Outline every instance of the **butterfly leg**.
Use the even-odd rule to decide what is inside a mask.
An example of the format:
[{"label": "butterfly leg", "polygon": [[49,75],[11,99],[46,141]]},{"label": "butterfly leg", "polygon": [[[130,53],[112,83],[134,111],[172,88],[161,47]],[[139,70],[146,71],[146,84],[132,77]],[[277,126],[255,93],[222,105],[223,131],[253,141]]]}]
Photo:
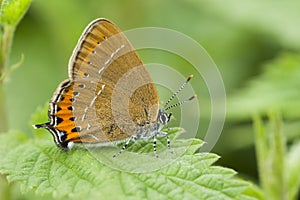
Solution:
[{"label": "butterfly leg", "polygon": [[119,152],[114,155],[113,154],[113,158],[118,157],[127,147],[131,140],[136,141],[137,140],[137,136],[136,135],[132,135],[126,142],[122,147]]},{"label": "butterfly leg", "polygon": [[155,133],[153,137],[153,147],[154,155],[157,159],[158,158],[156,146],[157,140],[157,134]]},{"label": "butterfly leg", "polygon": [[172,149],[171,151],[170,140],[170,138],[167,132],[161,132],[157,133],[161,136],[162,136],[166,137],[167,141],[167,146],[170,152],[173,153],[174,153]]}]

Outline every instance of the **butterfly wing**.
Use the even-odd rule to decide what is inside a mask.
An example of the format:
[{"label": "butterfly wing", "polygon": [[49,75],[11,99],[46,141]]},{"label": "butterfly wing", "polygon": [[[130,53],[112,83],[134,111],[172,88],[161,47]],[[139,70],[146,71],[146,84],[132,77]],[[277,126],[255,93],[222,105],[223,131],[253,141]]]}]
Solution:
[{"label": "butterfly wing", "polygon": [[48,129],[53,135],[58,146],[62,148],[68,148],[68,142],[102,143],[121,140],[135,134],[139,127],[156,120],[158,112],[158,97],[156,88],[149,74],[143,65],[137,53],[122,32],[111,22],[105,19],[98,19],[89,24],[83,33],[74,51],[69,63],[69,79],[61,83],[50,101],[49,114],[50,122],[39,126]]}]

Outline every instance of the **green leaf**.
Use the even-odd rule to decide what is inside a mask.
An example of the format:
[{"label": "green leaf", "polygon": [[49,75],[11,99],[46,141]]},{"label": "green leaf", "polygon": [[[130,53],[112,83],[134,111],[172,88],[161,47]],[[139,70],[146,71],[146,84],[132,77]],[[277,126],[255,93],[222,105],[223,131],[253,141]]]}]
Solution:
[{"label": "green leaf", "polygon": [[[104,199],[176,199],[255,199],[242,192],[250,186],[247,182],[234,178],[235,172],[230,169],[212,165],[220,157],[211,153],[196,153],[203,143],[203,142],[197,139],[184,140],[178,138],[183,129],[174,129],[169,133],[172,138],[171,144],[174,154],[170,153],[165,147],[165,138],[159,138],[158,152],[160,157],[155,159],[152,150],[152,140],[148,141],[139,140],[135,143],[117,158],[112,158],[113,154],[121,148],[117,147],[97,147],[98,151],[88,151],[87,149],[78,147],[68,152],[65,152],[57,148],[51,139],[46,139],[42,137],[29,138],[20,132],[12,132],[0,135],[0,172],[7,175],[8,182],[19,182],[23,192],[35,191],[37,195],[51,194],[54,198],[89,199],[103,198]],[[131,171],[121,170],[124,165],[136,166],[136,168],[144,167],[150,170],[140,173],[135,173]],[[151,172],[152,167],[157,167],[156,164],[166,160],[170,162]],[[102,156],[98,157],[94,154],[100,152]],[[145,155],[148,160],[143,160]],[[50,135],[47,131],[43,133]],[[108,159],[111,163],[106,162]],[[148,162],[148,166],[144,165]]]},{"label": "green leaf", "polygon": [[16,26],[22,18],[23,16],[26,12],[30,5],[31,1],[32,0],[2,0],[1,5],[0,14],[0,24],[3,26]]},{"label": "green leaf", "polygon": [[134,199],[145,199],[153,197],[160,199],[180,199],[184,198],[191,199],[207,198],[224,199],[237,199],[248,186],[245,182],[233,179],[234,171],[226,168],[211,166],[218,158],[216,154],[204,153],[192,155],[187,154],[179,158],[169,166],[150,173],[128,173],[112,169],[102,164],[87,151],[83,149],[78,149],[68,152],[64,152],[55,147],[51,141],[35,140],[27,140],[22,134],[15,132],[0,136],[1,146],[0,152],[1,158],[1,164],[0,169],[1,173],[7,174],[7,178],[10,182],[15,181],[19,181],[23,192],[27,192],[33,189],[40,195],[51,193],[55,197],[63,197],[78,198],[87,197],[91,198],[98,197],[102,197],[120,198],[125,196]]},{"label": "green leaf", "polygon": [[250,187],[247,188],[244,192],[245,196],[244,196],[245,198],[243,199],[248,199],[249,197],[249,196],[253,198],[255,198],[261,200],[265,200],[266,198],[265,199],[262,189],[257,186],[253,184],[251,184]]}]

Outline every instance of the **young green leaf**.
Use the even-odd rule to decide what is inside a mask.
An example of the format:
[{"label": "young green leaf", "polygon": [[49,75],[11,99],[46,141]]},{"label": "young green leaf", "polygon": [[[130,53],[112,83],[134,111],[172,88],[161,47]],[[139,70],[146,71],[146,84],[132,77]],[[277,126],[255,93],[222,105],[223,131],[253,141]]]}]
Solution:
[{"label": "young green leaf", "polygon": [[16,26],[26,12],[31,2],[31,0],[2,0],[1,5],[0,14],[1,12],[0,23],[3,26]]}]

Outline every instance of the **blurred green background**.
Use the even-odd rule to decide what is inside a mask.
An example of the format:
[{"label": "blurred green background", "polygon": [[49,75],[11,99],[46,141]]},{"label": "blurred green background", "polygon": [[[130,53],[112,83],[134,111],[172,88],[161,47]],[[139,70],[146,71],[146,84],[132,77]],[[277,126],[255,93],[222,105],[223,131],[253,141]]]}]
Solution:
[{"label": "blurred green background", "polygon": [[[245,1],[231,0],[224,1],[208,0],[201,1],[191,0],[184,1],[172,0],[161,1],[157,0],[148,1],[128,0],[107,1],[99,0],[82,1],[78,0],[51,1],[35,0],[16,30],[10,64],[20,61],[21,54],[25,55],[24,63],[20,68],[13,72],[5,86],[7,107],[10,128],[31,132],[31,126],[28,122],[32,113],[40,106],[45,106],[60,82],[67,78],[67,64],[76,43],[86,25],[95,18],[103,17],[111,20],[123,30],[141,27],[164,27],[179,31],[191,37],[197,41],[205,48],[217,65],[222,75],[225,84],[227,96],[227,117],[223,133],[213,151],[222,156],[218,164],[236,169],[240,174],[255,180],[257,174],[253,142],[252,115],[259,112],[264,116],[271,110],[276,109],[282,113],[288,140],[291,143],[299,137],[300,96],[299,92],[300,68],[300,20],[300,1],[249,0]],[[188,69],[180,66],[184,66],[185,62],[170,55],[157,52],[152,55],[146,52],[141,52],[142,60],[146,63],[151,62],[162,63],[176,67],[185,75],[191,74]],[[199,97],[200,106],[204,106],[209,100],[208,93],[201,89],[205,83],[197,84],[195,80],[192,84],[196,89]],[[201,122],[201,127],[207,127],[209,114],[204,111]],[[203,140],[202,133],[198,134]]]}]

